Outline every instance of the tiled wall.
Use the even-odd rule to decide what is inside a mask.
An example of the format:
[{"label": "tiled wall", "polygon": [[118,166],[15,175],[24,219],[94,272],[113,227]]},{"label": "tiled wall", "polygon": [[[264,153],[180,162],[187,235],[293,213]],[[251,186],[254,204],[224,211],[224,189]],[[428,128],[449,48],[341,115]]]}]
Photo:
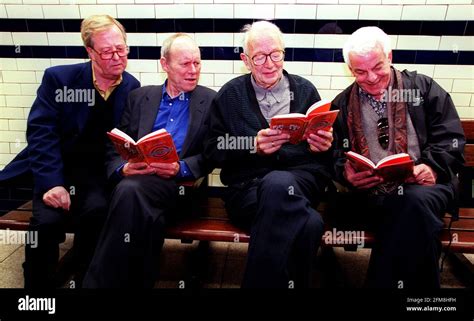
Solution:
[{"label": "tiled wall", "polygon": [[246,71],[238,56],[241,37],[239,33],[240,28],[254,19],[272,19],[284,30],[287,50],[286,69],[309,79],[316,85],[322,97],[331,99],[353,81],[342,60],[341,47],[348,35],[363,25],[378,25],[391,35],[394,52],[394,62],[397,67],[417,70],[434,78],[451,94],[461,117],[474,119],[474,6],[467,0],[242,0],[1,0],[0,12],[0,169],[25,146],[26,119],[45,67],[85,61],[86,56],[80,39],[79,26],[81,19],[92,14],[107,13],[119,19],[126,27],[131,48],[128,71],[135,75],[144,85],[162,83],[165,76],[158,62],[160,44],[169,33],[179,31],[190,32],[202,48],[203,63],[200,83],[217,90],[228,80]]}]

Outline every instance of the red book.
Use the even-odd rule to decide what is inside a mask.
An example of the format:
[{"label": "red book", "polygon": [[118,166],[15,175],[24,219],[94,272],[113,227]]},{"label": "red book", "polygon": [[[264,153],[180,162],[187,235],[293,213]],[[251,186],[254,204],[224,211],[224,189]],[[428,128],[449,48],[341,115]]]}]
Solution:
[{"label": "red book", "polygon": [[369,159],[355,152],[350,151],[346,153],[347,159],[351,162],[353,167],[359,172],[371,170],[378,176],[382,177],[386,181],[403,181],[413,174],[414,163],[409,154],[403,153],[396,154],[387,156],[375,164]]},{"label": "red book", "polygon": [[270,126],[271,129],[278,129],[290,135],[290,143],[297,144],[308,138],[311,133],[317,133],[318,130],[329,130],[337,117],[339,110],[330,111],[331,101],[324,99],[315,103],[307,110],[306,114],[296,113],[285,114],[276,116],[271,119]]},{"label": "red book", "polygon": [[113,131],[107,132],[107,134],[113,143],[117,151],[122,157],[124,159],[131,162],[162,163],[172,163],[178,161],[179,159],[172,137],[164,128],[145,135],[136,142],[129,136],[125,133],[114,127]]}]

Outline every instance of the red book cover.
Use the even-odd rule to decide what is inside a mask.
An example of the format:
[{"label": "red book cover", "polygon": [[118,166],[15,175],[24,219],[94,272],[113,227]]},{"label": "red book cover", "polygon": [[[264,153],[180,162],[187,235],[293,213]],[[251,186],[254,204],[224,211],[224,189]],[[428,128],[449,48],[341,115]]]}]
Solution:
[{"label": "red book cover", "polygon": [[153,132],[144,136],[136,142],[128,135],[116,128],[107,133],[114,145],[117,151],[122,157],[124,159],[130,162],[141,162],[143,161],[149,164],[152,163],[172,163],[178,161],[179,159],[174,143],[170,134],[164,129]]},{"label": "red book cover", "polygon": [[270,126],[271,129],[278,129],[290,135],[290,143],[297,144],[308,138],[309,134],[314,133],[321,129],[325,130],[329,130],[334,122],[339,111],[338,110],[330,111],[331,101],[323,99],[319,101],[311,106],[307,111],[306,114],[296,113],[285,114],[276,116],[271,119]]},{"label": "red book cover", "polygon": [[372,170],[377,175],[381,177],[386,181],[403,181],[413,174],[414,162],[408,154],[402,153],[391,155],[384,158],[375,164],[369,159],[355,152],[350,151],[346,153],[347,159],[351,162],[352,166],[359,172],[368,170]]}]

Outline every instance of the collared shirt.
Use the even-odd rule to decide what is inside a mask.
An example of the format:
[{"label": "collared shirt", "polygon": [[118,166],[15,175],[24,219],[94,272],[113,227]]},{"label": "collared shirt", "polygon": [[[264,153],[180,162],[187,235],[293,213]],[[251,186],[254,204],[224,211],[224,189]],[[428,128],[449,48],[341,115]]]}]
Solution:
[{"label": "collared shirt", "polygon": [[[189,115],[190,93],[181,93],[177,96],[173,98],[166,92],[167,79],[163,86],[163,90],[161,102],[159,107],[159,111],[154,123],[153,130],[154,131],[164,128],[169,132],[172,137],[178,153],[178,155],[181,151],[186,137],[189,121]],[[180,178],[193,178],[194,176],[185,162],[180,159],[180,171],[177,176]]]},{"label": "collared shirt", "polygon": [[289,82],[286,76],[283,75],[279,82],[271,89],[266,89],[261,87],[257,84],[252,75],[251,82],[253,87],[255,91],[257,100],[262,113],[269,124],[271,119],[271,118],[277,115],[290,113],[290,103],[291,99]]},{"label": "collared shirt", "polygon": [[123,79],[121,74],[119,78],[105,91],[101,90],[99,87],[97,80],[95,76],[94,68],[92,67],[93,84],[95,88],[104,100],[107,101],[107,100],[110,96],[114,90],[114,89],[118,87],[122,81]]}]

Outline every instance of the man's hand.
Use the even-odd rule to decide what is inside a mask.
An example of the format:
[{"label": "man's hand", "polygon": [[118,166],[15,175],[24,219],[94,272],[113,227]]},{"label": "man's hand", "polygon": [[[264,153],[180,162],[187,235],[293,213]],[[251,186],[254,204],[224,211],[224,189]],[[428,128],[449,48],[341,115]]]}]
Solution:
[{"label": "man's hand", "polygon": [[425,164],[420,164],[415,166],[414,167],[413,172],[413,176],[407,179],[406,182],[409,183],[415,183],[419,185],[432,185],[436,184],[437,175],[433,169],[429,166]]},{"label": "man's hand", "polygon": [[47,205],[54,208],[61,208],[68,211],[70,207],[71,203],[70,195],[69,194],[67,190],[62,186],[56,186],[47,191],[43,196],[43,202]]},{"label": "man's hand", "polygon": [[257,153],[262,154],[271,154],[279,150],[283,144],[288,142],[290,136],[287,134],[283,134],[280,130],[276,130],[267,128],[268,129],[263,129],[259,131],[256,137],[256,141]]},{"label": "man's hand", "polygon": [[328,150],[331,146],[333,139],[333,128],[331,127],[329,131],[319,130],[318,129],[317,135],[315,134],[310,134],[308,139],[307,140],[308,143],[311,151],[314,152],[323,152]]},{"label": "man's hand", "polygon": [[376,186],[383,182],[383,179],[375,175],[370,170],[362,172],[357,172],[352,166],[349,161],[346,161],[344,168],[344,176],[349,183],[355,187],[359,189],[368,189]]},{"label": "man's hand", "polygon": [[155,174],[155,169],[144,162],[139,162],[135,163],[126,163],[122,169],[122,172],[124,176],[138,175],[150,175]]},{"label": "man's hand", "polygon": [[176,176],[180,169],[180,167],[179,162],[175,162],[173,163],[151,163],[150,165],[155,171],[156,175],[157,175],[163,178],[171,178],[175,176]]}]

